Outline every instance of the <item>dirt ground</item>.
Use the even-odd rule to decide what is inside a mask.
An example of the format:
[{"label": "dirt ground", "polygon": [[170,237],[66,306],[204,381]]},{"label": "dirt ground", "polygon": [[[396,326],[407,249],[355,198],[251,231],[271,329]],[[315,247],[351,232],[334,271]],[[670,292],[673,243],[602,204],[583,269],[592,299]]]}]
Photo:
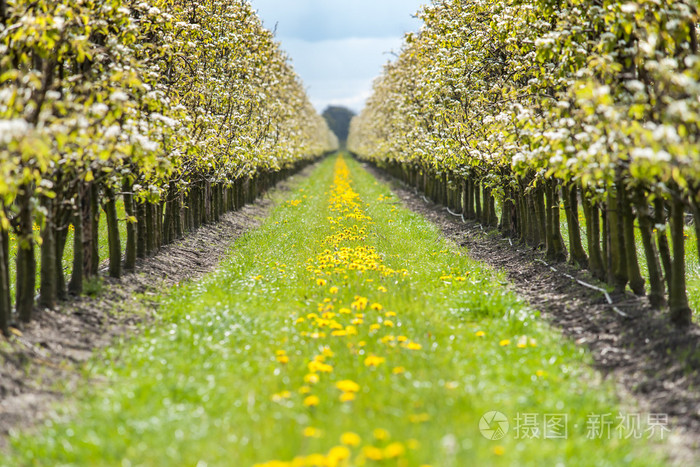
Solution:
[{"label": "dirt ground", "polygon": [[[76,297],[64,303],[57,310],[37,310],[34,320],[9,339],[0,336],[0,448],[4,446],[10,431],[32,426],[50,414],[52,404],[86,381],[81,371],[81,365],[94,355],[95,351],[112,343],[117,339],[137,335],[145,322],[157,320],[158,296],[177,283],[195,280],[215,269],[236,238],[259,225],[273,205],[270,196],[266,195],[253,204],[225,215],[220,222],[202,227],[179,241],[164,247],[153,257],[139,261],[135,271],[117,280],[105,277],[98,293],[93,296]],[[291,181],[283,181],[274,190],[287,190]],[[307,176],[314,166],[307,168],[294,177]]]},{"label": "dirt ground", "polygon": [[445,209],[428,201],[418,192],[370,166],[364,167],[376,176],[392,184],[393,191],[409,209],[422,215],[441,229],[445,237],[466,248],[470,257],[505,272],[514,290],[573,341],[590,349],[596,369],[606,378],[613,378],[623,399],[633,397],[637,407],[647,413],[668,414],[670,424],[674,429],[671,460],[678,465],[700,465],[700,328],[695,324],[688,330],[681,331],[669,324],[666,313],[652,310],[646,299],[629,294],[611,296],[618,313],[608,303],[603,294],[583,286],[564,276],[565,273],[589,284],[598,283],[590,275],[567,264],[544,265],[544,253],[511,242],[495,230],[485,232],[479,224],[456,217]]}]

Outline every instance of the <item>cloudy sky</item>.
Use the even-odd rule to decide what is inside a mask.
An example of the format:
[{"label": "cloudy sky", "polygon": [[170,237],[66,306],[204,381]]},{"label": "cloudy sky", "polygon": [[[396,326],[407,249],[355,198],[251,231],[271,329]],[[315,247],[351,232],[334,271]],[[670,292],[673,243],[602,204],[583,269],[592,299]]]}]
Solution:
[{"label": "cloudy sky", "polygon": [[419,30],[420,22],[412,16],[429,0],[250,0],[268,29],[276,29],[276,36],[283,48],[291,57],[294,68],[303,80],[314,106],[321,112],[328,105],[342,105],[359,112],[371,91],[371,85],[374,78],[380,74],[384,63],[393,58],[392,51],[399,52],[404,32]]}]

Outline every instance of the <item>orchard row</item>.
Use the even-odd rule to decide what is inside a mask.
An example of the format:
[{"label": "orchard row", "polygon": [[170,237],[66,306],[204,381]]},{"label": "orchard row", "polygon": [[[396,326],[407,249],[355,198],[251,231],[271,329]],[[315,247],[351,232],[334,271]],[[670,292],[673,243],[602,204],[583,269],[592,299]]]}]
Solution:
[{"label": "orchard row", "polygon": [[[123,202],[126,214],[125,268],[133,268],[136,258],[153,254],[160,246],[252,199],[270,184],[337,145],[335,138],[310,104],[301,83],[284,54],[246,1],[192,0],[9,0],[0,2],[0,232],[0,327],[6,334],[13,319],[10,279],[11,246],[16,249],[16,313],[23,322],[31,320],[37,277],[36,247],[40,245],[39,304],[51,308],[70,291],[81,293],[84,279],[97,275],[98,219],[104,210],[108,228],[109,274],[118,278],[122,268],[122,246],[116,205]],[[68,286],[61,262],[70,230],[73,238],[73,262]]]},{"label": "orchard row", "polygon": [[[696,1],[544,0],[505,1],[487,0],[454,1],[438,0],[419,13],[425,24],[419,33],[407,35],[399,60],[386,66],[363,113],[353,121],[348,147],[361,157],[382,165],[438,202],[489,225],[499,226],[503,234],[534,246],[545,246],[549,260],[570,260],[623,292],[628,285],[637,295],[648,293],[652,306],[670,306],[670,319],[681,326],[691,322],[686,283],[690,224],[694,222],[696,237],[700,239],[700,68],[697,35],[698,14]],[[568,244],[564,241],[560,225],[561,206],[566,216]]]}]

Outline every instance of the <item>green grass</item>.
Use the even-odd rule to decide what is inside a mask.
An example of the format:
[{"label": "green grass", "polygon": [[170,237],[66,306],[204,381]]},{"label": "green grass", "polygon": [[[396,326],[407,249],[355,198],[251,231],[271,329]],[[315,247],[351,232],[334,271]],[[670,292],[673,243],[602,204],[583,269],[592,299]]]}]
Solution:
[{"label": "green grass", "polygon": [[[104,212],[100,211],[100,215],[98,231],[98,246],[99,256],[101,260],[108,258],[109,252],[106,218]],[[14,233],[10,237],[10,289],[12,298],[14,301],[16,284],[16,258],[18,245]],[[73,231],[71,228],[67,236],[66,244],[62,260],[64,272],[68,278],[72,269],[73,255],[73,242],[74,236]],[[117,215],[119,219],[119,228],[122,250],[123,252],[126,244],[126,215],[123,202],[120,198],[117,203]],[[37,264],[36,285],[38,290],[40,282],[40,268],[41,264],[40,251],[40,246],[37,244],[35,248],[35,253]],[[35,224],[34,230],[37,241],[39,241],[40,231],[40,227]]]},{"label": "green grass", "polygon": [[[537,313],[504,288],[504,276],[467,258],[463,250],[441,238],[437,228],[418,215],[403,209],[388,188],[346,157],[355,188],[373,221],[360,222],[368,229],[365,241],[346,241],[343,246],[373,246],[383,257],[383,264],[395,270],[407,269],[407,275],[381,276],[376,272],[351,272],[330,277],[320,286],[305,265],[327,247],[322,242],[330,233],[328,198],[336,158],[329,158],[308,178],[298,183],[260,227],[238,239],[221,269],[198,282],[167,291],[160,324],[93,360],[85,374],[103,383],[86,385],[77,395],[74,409],[61,414],[36,432],[13,435],[11,452],[0,465],[157,466],[246,466],[330,451],[347,431],[360,436],[361,446],[351,448],[353,461],[347,465],[362,465],[361,453],[402,454],[395,458],[365,465],[401,466],[532,465],[660,465],[664,462],[652,452],[656,441],[612,436],[588,439],[587,416],[628,412],[618,403],[612,383],[605,383],[588,367],[590,356],[544,324]],[[312,330],[307,319],[297,324],[297,319],[318,312],[319,304],[333,303],[335,312],[354,301],[359,295],[384,306],[382,312],[366,309],[357,336],[314,338],[301,334]],[[514,427],[517,414],[535,414],[541,427],[546,413],[567,415],[567,439],[516,439]],[[488,440],[479,431],[479,419],[493,409],[507,415],[512,430],[500,441]],[[335,353],[325,361],[334,368],[315,384],[305,383],[309,362],[327,346]],[[354,402],[340,402],[336,381],[352,380],[361,387]],[[413,350],[384,344],[381,337],[401,334],[423,347]],[[374,369],[364,365],[365,358],[372,353],[387,360]],[[311,393],[320,399],[317,407],[306,407],[303,400]],[[396,311],[393,328],[384,325],[386,310]],[[285,350],[289,363],[277,361],[277,350]],[[379,331],[369,332],[369,324],[382,322]],[[404,373],[394,374],[395,367],[404,367]]]}]

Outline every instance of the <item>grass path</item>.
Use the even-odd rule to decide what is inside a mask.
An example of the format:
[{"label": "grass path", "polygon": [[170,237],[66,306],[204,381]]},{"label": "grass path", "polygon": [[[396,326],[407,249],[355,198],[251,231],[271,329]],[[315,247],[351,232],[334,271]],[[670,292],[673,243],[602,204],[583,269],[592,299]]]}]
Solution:
[{"label": "grass path", "polygon": [[[588,356],[541,322],[537,314],[505,289],[503,277],[467,258],[457,247],[442,240],[436,228],[401,207],[386,185],[379,183],[353,160],[333,157],[324,161],[313,175],[288,194],[261,227],[238,240],[220,270],[197,283],[184,285],[167,296],[162,324],[129,343],[111,350],[85,370],[105,383],[78,393],[76,409],[35,432],[14,437],[12,454],[1,465],[160,466],[328,466],[605,465],[661,465],[646,437],[661,438],[661,428],[640,424],[616,404],[613,388],[587,368]],[[506,425],[483,415],[494,410],[506,415],[510,428],[502,439],[496,430]]]}]

